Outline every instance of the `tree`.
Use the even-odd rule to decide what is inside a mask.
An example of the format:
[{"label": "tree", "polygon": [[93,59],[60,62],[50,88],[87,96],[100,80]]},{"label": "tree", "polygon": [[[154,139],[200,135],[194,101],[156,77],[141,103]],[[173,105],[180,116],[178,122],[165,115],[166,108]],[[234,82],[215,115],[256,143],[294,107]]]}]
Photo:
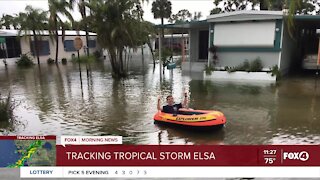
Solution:
[{"label": "tree", "polygon": [[202,16],[202,13],[200,12],[194,12],[194,14],[191,20],[192,21],[199,21]]},{"label": "tree", "polygon": [[287,9],[289,10],[289,14],[310,14],[311,12],[315,12],[316,8],[317,7],[315,6],[320,4],[317,0],[215,0],[214,2],[215,8],[211,10],[211,14],[215,14],[220,13],[233,11],[249,9],[272,10],[280,10]]},{"label": "tree", "polygon": [[141,3],[137,2],[136,7],[133,11],[133,14],[138,17],[139,21],[140,19],[139,26],[135,26],[136,36],[133,48],[140,46],[141,50],[142,58],[142,63],[144,63],[144,50],[143,45],[146,44],[147,44],[152,55],[153,62],[154,68],[155,66],[155,59],[153,50],[151,42],[150,37],[155,37],[156,33],[155,25],[153,23],[146,21],[143,20],[143,16],[144,12],[142,8]]},{"label": "tree", "polygon": [[153,50],[151,42],[150,37],[155,37],[156,33],[155,25],[153,23],[146,21],[142,21],[139,26],[135,26],[136,29],[134,30],[136,33],[136,37],[132,47],[133,48],[141,47],[142,56],[142,60],[144,60],[143,47],[144,44],[147,44],[149,48],[152,55],[154,68],[155,66],[155,59]]},{"label": "tree", "polygon": [[84,20],[80,20],[78,21],[74,21],[72,25],[71,23],[71,29],[74,30],[79,31],[77,30],[85,29],[85,27],[83,21]]},{"label": "tree", "polygon": [[153,65],[155,69],[155,58],[154,53],[151,42],[150,37],[150,36],[154,38],[156,37],[156,32],[155,25],[153,23],[146,21],[143,22],[143,27],[145,31],[145,35],[147,36],[147,40],[146,42],[151,52],[153,60]]},{"label": "tree", "polygon": [[169,17],[169,22],[172,23],[176,24],[183,23],[184,23],[190,20],[192,16],[192,15],[187,9],[183,9],[177,12],[179,13],[176,14],[172,14],[170,18]]},{"label": "tree", "polygon": [[[166,0],[157,0],[152,3],[152,13],[154,14],[154,18],[157,19],[161,18],[161,35],[163,40],[164,38],[164,30],[163,26],[164,22],[164,18],[170,18],[170,17],[172,13],[172,9],[171,5],[172,5],[170,1]],[[164,61],[163,64],[164,66]],[[161,54],[160,55],[161,57]],[[161,66],[160,67],[161,69]]]},{"label": "tree", "polygon": [[82,24],[84,27],[84,29],[86,33],[86,44],[87,50],[86,48],[88,58],[89,56],[89,38],[88,25],[88,21],[86,13],[86,9],[85,0],[79,0],[78,5],[79,10],[82,18]]},{"label": "tree", "polygon": [[86,4],[91,10],[91,15],[87,18],[91,20],[90,21],[91,28],[97,33],[97,39],[101,47],[107,49],[112,68],[113,73],[113,77],[118,78],[127,76],[123,56],[124,49],[127,47],[134,47],[137,37],[137,31],[135,27],[140,26],[140,19],[139,14],[134,12],[137,11],[137,6],[140,2],[136,0],[96,0]]},{"label": "tree", "polygon": [[307,14],[312,15],[314,11],[315,12],[316,10],[316,5],[318,5],[319,7],[320,2],[316,0],[311,0],[305,1],[305,0],[301,2],[300,6],[297,7],[296,15],[297,14]]},{"label": "tree", "polygon": [[[152,13],[154,14],[154,18],[157,19],[161,18],[161,24],[163,27],[164,22],[164,18],[170,18],[170,17],[172,13],[172,9],[171,5],[172,5],[170,1],[166,0],[157,0],[152,3]],[[163,28],[162,27],[162,32],[163,32]],[[161,34],[163,35],[163,33]]]},{"label": "tree", "polygon": [[50,34],[53,34],[55,38],[56,48],[55,62],[58,63],[58,58],[59,40],[59,36],[58,31],[61,27],[62,33],[62,42],[64,39],[64,35],[65,31],[64,26],[65,28],[64,22],[59,15],[62,15],[66,16],[73,24],[73,18],[70,12],[68,11],[73,9],[72,4],[73,3],[70,3],[65,0],[48,0],[50,17],[49,18],[49,27]]},{"label": "tree", "polygon": [[39,55],[39,41],[41,37],[42,32],[46,29],[46,25],[48,20],[47,17],[47,12],[40,9],[36,9],[30,6],[27,6],[24,13],[19,13],[17,20],[19,23],[21,27],[19,31],[19,37],[24,31],[24,36],[26,36],[30,39],[31,34],[30,31],[32,32],[33,40],[34,40],[33,47],[35,54],[37,58],[38,64],[40,64]]},{"label": "tree", "polygon": [[9,15],[6,14],[5,16],[4,13],[0,21],[2,26],[5,26],[6,29],[10,29],[11,24],[12,25],[15,25],[15,21],[13,16]]},{"label": "tree", "polygon": [[[66,21],[62,24],[66,25],[64,26],[65,28],[63,29],[68,30],[73,30],[73,24],[71,22],[67,21]],[[74,23],[75,23],[75,22],[74,21]]]},{"label": "tree", "polygon": [[211,10],[210,14],[214,14],[228,12],[243,10],[245,10],[250,2],[249,0],[214,0],[214,2],[215,8]]}]

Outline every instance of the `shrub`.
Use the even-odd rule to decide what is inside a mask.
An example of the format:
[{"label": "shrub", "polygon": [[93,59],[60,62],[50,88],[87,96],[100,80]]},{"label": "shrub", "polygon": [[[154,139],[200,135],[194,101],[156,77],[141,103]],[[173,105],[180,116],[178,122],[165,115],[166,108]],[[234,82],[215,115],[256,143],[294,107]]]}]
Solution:
[{"label": "shrub", "polygon": [[260,58],[261,57],[259,57],[254,60],[255,61],[250,62],[246,59],[243,63],[237,66],[233,67],[227,67],[226,65],[225,70],[228,71],[229,73],[231,72],[240,71],[253,72],[257,72],[262,71],[263,65],[262,67],[262,62]]},{"label": "shrub", "polygon": [[67,59],[66,58],[62,58],[62,64],[65,64],[63,65],[67,64]]},{"label": "shrub", "polygon": [[34,65],[34,63],[32,59],[33,58],[31,58],[26,54],[22,54],[20,58],[19,58],[17,62],[16,62],[18,67],[29,67],[33,65]]},{"label": "shrub", "polygon": [[213,66],[209,65],[209,67],[206,63],[205,67],[205,71],[207,75],[211,75],[211,72],[215,70],[215,68]]},{"label": "shrub", "polygon": [[243,70],[249,72],[250,70],[250,64],[248,60],[249,59],[246,59],[243,64]]},{"label": "shrub", "polygon": [[250,67],[249,71],[252,72],[257,72],[262,70],[263,66],[262,67],[262,62],[260,58],[261,57],[257,57],[255,60],[250,63]]},{"label": "shrub", "polygon": [[276,76],[276,79],[280,79],[281,77],[281,73],[277,65],[274,65],[274,66],[270,68],[270,72],[268,73],[271,73],[271,76]]},{"label": "shrub", "polygon": [[48,64],[54,64],[55,63],[54,59],[50,58],[48,58],[47,61]]},{"label": "shrub", "polygon": [[237,71],[238,71],[238,67],[237,66],[235,67],[228,67],[227,71],[230,73]]}]

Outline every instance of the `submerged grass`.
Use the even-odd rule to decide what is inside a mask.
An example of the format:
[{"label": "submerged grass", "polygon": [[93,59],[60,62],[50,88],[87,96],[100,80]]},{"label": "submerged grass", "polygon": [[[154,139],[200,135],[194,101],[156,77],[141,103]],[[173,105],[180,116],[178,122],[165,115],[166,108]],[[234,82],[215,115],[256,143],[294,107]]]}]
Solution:
[{"label": "submerged grass", "polygon": [[89,58],[87,55],[83,55],[79,57],[79,60],[78,57],[73,58],[72,61],[74,63],[78,63],[80,58],[80,63],[93,63],[97,61],[99,59],[94,55],[89,55]]}]

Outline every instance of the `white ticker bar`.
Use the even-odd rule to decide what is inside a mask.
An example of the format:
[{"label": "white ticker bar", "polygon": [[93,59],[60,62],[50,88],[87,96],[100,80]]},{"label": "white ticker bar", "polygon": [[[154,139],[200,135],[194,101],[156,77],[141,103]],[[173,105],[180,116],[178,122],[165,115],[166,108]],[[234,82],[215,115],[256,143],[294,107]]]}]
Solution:
[{"label": "white ticker bar", "polygon": [[320,167],[179,167],[167,167],[127,167],[121,166],[119,167],[21,167],[20,172],[21,178],[189,178],[220,178],[224,177],[228,178],[245,177],[268,178],[320,178]]}]

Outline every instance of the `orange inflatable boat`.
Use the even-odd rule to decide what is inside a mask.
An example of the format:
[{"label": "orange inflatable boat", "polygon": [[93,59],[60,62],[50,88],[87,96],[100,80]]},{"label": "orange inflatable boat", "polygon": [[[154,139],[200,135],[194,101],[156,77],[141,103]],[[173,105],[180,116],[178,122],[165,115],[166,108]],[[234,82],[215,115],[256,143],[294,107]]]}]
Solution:
[{"label": "orange inflatable boat", "polygon": [[166,113],[159,111],[154,115],[154,119],[155,123],[162,123],[181,126],[183,127],[198,128],[200,129],[205,128],[218,128],[223,127],[226,122],[226,118],[225,118],[224,114],[218,111],[202,110],[180,109],[179,110],[178,114],[175,115]]}]

